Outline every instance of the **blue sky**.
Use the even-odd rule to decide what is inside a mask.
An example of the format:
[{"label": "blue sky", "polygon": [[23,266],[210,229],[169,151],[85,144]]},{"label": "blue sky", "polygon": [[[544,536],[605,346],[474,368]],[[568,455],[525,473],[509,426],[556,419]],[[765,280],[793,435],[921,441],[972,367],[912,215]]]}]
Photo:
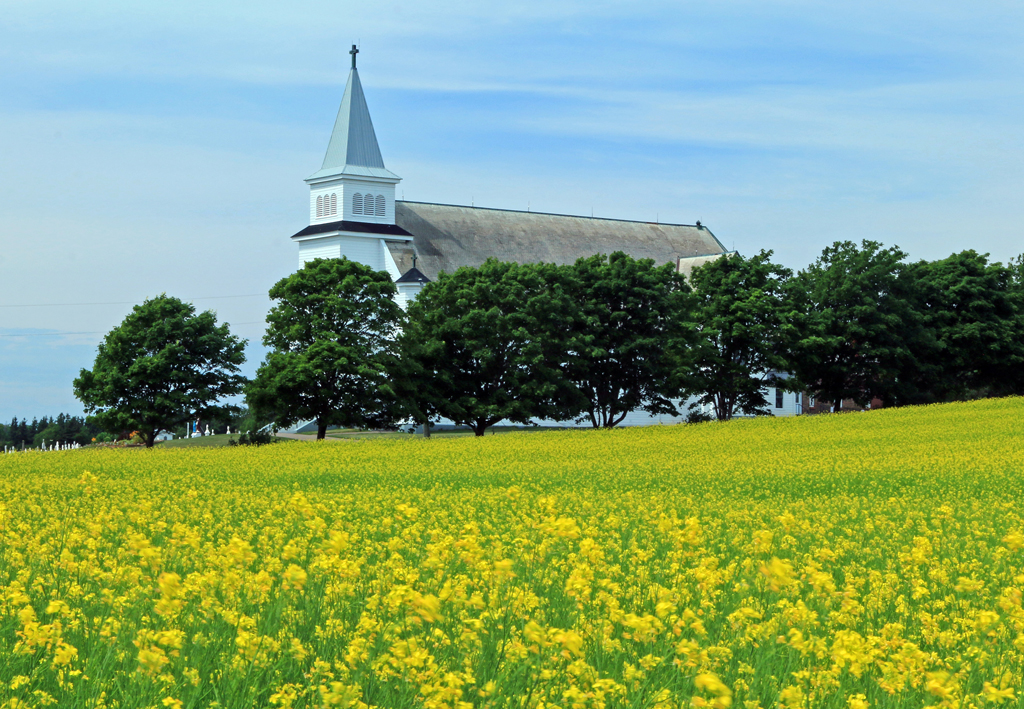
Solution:
[{"label": "blue sky", "polygon": [[345,83],[349,44],[359,42],[361,75],[386,165],[404,178],[398,189],[407,199],[683,223],[700,219],[727,245],[748,254],[770,248],[785,265],[802,268],[834,240],[871,238],[929,260],[971,247],[1004,261],[1023,251],[1024,199],[1024,7],[1020,3],[876,2],[440,2],[168,3],[3,0],[0,28],[0,420],[81,411],[71,392],[71,379],[92,361],[97,343],[138,301],[164,291],[212,309],[252,344],[247,373],[258,365],[267,288],[297,266],[297,248],[287,239],[308,220],[305,177],[319,168]]}]

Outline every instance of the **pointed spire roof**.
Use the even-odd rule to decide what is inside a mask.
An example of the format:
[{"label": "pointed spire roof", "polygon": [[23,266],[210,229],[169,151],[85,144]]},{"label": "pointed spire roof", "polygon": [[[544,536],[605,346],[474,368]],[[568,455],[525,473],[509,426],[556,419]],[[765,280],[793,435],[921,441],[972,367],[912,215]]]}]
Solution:
[{"label": "pointed spire roof", "polygon": [[413,266],[395,281],[397,283],[416,283],[420,285],[423,285],[430,282],[430,279],[425,276],[419,269]]},{"label": "pointed spire roof", "polygon": [[399,179],[396,175],[385,168],[355,63],[355,53],[359,52],[353,44],[352,64],[345,90],[321,170],[307,179],[313,179],[337,175],[369,176]]}]

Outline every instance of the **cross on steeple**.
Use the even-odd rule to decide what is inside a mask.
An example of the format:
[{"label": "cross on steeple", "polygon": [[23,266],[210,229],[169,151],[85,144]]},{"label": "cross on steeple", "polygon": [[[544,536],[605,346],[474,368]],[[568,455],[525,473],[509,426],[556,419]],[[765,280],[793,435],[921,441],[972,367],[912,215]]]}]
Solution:
[{"label": "cross on steeple", "polygon": [[349,53],[352,55],[352,65],[351,67],[353,70],[356,69],[356,56],[359,51],[356,45],[354,43]]}]

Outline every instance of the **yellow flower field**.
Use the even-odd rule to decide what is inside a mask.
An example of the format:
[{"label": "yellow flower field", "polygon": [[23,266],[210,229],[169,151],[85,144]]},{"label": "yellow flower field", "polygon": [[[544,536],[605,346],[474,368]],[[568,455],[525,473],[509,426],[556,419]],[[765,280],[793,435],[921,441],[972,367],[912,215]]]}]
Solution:
[{"label": "yellow flower field", "polygon": [[1008,399],[870,413],[611,431],[554,432],[451,439],[404,439],[226,449],[106,450],[0,455],[0,706],[121,707],[764,707],[1024,707],[1024,399]]}]

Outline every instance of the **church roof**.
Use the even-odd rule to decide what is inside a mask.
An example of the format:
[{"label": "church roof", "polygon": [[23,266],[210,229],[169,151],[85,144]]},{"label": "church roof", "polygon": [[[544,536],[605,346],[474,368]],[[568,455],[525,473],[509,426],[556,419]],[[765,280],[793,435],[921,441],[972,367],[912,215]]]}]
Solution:
[{"label": "church roof", "polygon": [[380,177],[398,179],[396,175],[385,168],[357,70],[353,65],[350,72],[333,131],[321,169],[307,180],[340,175]]},{"label": "church roof", "polygon": [[417,266],[429,279],[435,280],[440,271],[451,273],[461,266],[480,266],[489,256],[504,261],[570,264],[582,257],[621,251],[635,258],[652,258],[657,264],[676,263],[678,259],[726,252],[725,248],[705,226],[666,224],[449,205],[395,201],[396,224],[415,237],[412,242],[386,242],[401,274],[412,267],[412,254],[418,255]]},{"label": "church roof", "polygon": [[424,284],[430,281],[417,267],[413,266],[394,282],[399,283],[415,283]]},{"label": "church roof", "polygon": [[385,236],[411,236],[408,232],[396,225],[388,224],[359,222],[344,220],[330,222],[311,225],[306,227],[295,234],[291,238],[341,231],[377,234]]}]

